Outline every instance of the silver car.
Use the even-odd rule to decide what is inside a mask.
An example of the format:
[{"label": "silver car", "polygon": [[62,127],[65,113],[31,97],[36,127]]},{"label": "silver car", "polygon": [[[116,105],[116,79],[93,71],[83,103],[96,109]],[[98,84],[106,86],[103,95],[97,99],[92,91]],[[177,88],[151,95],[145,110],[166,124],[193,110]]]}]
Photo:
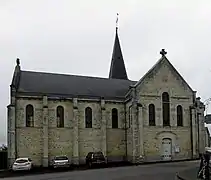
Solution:
[{"label": "silver car", "polygon": [[69,168],[70,166],[70,162],[67,156],[57,156],[53,158],[52,163],[52,167],[55,168],[63,168],[64,167]]}]

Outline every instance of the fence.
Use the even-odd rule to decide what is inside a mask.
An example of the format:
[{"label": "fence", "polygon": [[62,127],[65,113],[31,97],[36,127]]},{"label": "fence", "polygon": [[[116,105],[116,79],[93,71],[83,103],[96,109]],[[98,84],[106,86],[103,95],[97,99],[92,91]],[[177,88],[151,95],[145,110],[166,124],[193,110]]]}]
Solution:
[{"label": "fence", "polygon": [[7,151],[0,151],[0,169],[7,169]]}]

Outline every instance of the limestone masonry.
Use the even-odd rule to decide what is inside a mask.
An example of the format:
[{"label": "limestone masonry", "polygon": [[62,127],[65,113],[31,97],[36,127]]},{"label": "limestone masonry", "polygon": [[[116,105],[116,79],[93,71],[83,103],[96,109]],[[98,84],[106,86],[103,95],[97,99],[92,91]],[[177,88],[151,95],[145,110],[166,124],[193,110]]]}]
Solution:
[{"label": "limestone masonry", "polygon": [[198,157],[199,153],[204,151],[208,134],[204,126],[204,112],[205,106],[196,95],[196,91],[193,91],[169,61],[164,50],[160,51],[162,56],[158,61],[153,68],[148,71],[138,82],[129,80],[126,72],[117,31],[116,34],[110,70],[109,78],[102,78],[48,73],[25,71],[21,70],[19,58],[17,61],[11,85],[10,102],[8,106],[8,160],[10,165],[17,157],[29,157],[34,161],[36,165],[48,166],[51,159],[57,155],[67,155],[71,160],[73,164],[81,164],[85,163],[85,157],[88,152],[97,151],[102,151],[106,157],[108,161],[121,161],[126,160],[135,163],[140,161],[160,161],[184,159],[190,159]]}]

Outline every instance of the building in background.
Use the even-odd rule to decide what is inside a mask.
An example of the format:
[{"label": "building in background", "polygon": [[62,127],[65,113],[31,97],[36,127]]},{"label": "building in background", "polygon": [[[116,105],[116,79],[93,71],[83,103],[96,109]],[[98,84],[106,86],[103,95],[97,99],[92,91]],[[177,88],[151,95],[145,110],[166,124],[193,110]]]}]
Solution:
[{"label": "building in background", "polygon": [[[72,160],[74,164],[81,164],[85,162],[85,157],[89,151],[102,151],[106,157],[108,161],[119,161],[126,160],[136,163],[142,156],[144,161],[151,161],[187,159],[197,158],[199,153],[204,151],[206,140],[206,129],[204,126],[204,105],[196,95],[196,91],[191,88],[166,57],[166,53],[163,49],[160,53],[161,57],[153,67],[138,81],[129,80],[127,74],[120,45],[117,29],[116,32],[109,77],[109,78],[92,77],[21,70],[19,58],[14,71],[12,82],[10,86],[10,103],[8,107],[8,159],[10,164],[18,157],[30,157],[38,165],[48,166],[49,161],[56,155],[66,155]],[[136,65],[141,67],[144,63]]]},{"label": "building in background", "polygon": [[211,143],[210,131],[209,128],[211,124],[211,114],[206,114],[205,117],[205,126],[207,130],[206,143],[207,146],[210,147]]},{"label": "building in background", "polygon": [[206,116],[205,114],[205,122],[207,125],[211,124],[211,114],[207,114]]}]

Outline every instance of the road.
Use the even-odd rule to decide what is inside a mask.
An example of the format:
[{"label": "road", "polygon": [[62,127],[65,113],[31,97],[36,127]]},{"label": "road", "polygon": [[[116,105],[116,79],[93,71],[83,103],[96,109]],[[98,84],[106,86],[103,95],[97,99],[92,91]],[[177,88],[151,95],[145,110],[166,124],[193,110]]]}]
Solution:
[{"label": "road", "polygon": [[172,163],[152,164],[135,166],[121,167],[110,168],[100,169],[95,169],[80,171],[74,171],[53,173],[34,175],[30,175],[18,177],[14,177],[6,178],[6,180],[82,180],[86,179],[97,180],[142,180],[140,179],[147,180],[175,180],[175,176],[176,172],[180,172],[194,167],[199,165],[199,161],[190,161],[188,162],[178,162]]}]

